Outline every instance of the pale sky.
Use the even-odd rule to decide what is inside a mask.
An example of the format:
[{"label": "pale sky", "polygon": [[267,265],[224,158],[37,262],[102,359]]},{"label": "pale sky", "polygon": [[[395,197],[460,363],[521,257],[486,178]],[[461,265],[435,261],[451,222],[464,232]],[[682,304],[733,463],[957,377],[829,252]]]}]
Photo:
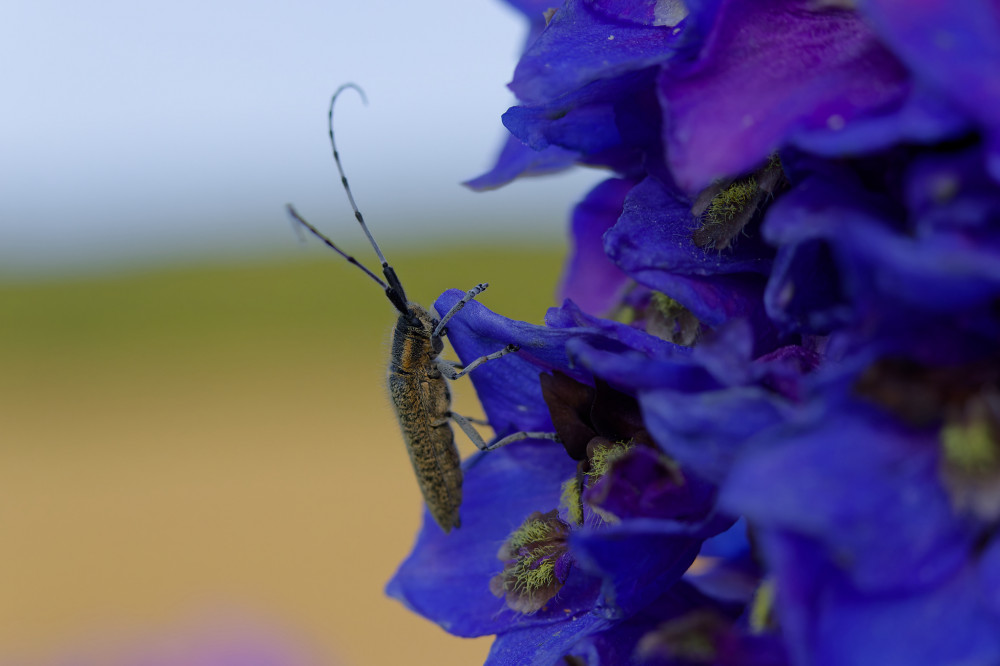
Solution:
[{"label": "pale sky", "polygon": [[326,111],[330,94],[341,82],[354,81],[367,91],[369,106],[349,92],[338,102],[336,128],[339,148],[359,204],[382,244],[434,243],[459,235],[508,233],[522,238],[561,238],[570,206],[603,176],[593,171],[522,181],[497,192],[474,193],[459,185],[490,167],[505,134],[499,116],[514,101],[507,88],[526,30],[525,20],[498,0],[354,0],[267,2],[256,0],[163,0],[130,1],[6,0],[0,7],[0,274],[85,269],[103,261],[132,264],[180,254],[295,252],[298,244],[282,208],[288,202],[352,251],[364,252],[364,242],[339,185],[326,136]]}]

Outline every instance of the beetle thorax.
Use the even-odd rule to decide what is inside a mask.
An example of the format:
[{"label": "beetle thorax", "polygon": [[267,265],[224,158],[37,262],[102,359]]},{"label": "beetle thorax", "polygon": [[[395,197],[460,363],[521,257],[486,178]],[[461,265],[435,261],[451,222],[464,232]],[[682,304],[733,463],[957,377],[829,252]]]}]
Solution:
[{"label": "beetle thorax", "polygon": [[407,365],[416,362],[425,362],[436,357],[442,352],[444,344],[442,338],[431,336],[438,322],[426,309],[416,303],[407,303],[407,315],[400,315],[397,321],[393,336],[393,343],[395,360]]}]

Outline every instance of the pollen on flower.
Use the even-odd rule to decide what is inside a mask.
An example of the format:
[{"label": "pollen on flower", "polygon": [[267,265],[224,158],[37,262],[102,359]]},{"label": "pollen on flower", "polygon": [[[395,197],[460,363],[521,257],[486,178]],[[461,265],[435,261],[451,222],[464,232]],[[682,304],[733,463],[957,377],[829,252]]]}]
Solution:
[{"label": "pollen on flower", "polygon": [[560,506],[565,509],[570,520],[577,524],[583,524],[582,495],[582,490],[580,480],[574,477],[564,482],[561,487]]},{"label": "pollen on flower", "polygon": [[614,462],[624,457],[633,447],[633,443],[630,441],[628,442],[619,442],[612,446],[602,446],[595,449],[591,458],[591,466],[588,476],[593,482],[602,477],[607,473]]},{"label": "pollen on flower", "polygon": [[568,553],[567,539],[570,525],[558,518],[557,511],[553,510],[545,514],[534,512],[508,538],[497,554],[504,563],[504,569],[490,580],[490,589],[495,596],[504,597],[508,607],[518,612],[530,614],[541,610],[561,589],[572,565],[572,560]]},{"label": "pollen on flower", "polygon": [[669,661],[675,663],[681,659],[686,663],[715,663],[717,655],[717,645],[728,627],[728,621],[718,613],[707,610],[697,610],[662,623],[642,637],[636,647],[636,654],[644,661]]},{"label": "pollen on flower", "polygon": [[706,224],[722,224],[732,221],[738,216],[753,202],[758,190],[757,182],[755,177],[751,176],[743,180],[735,182],[718,194],[712,201],[706,214]]},{"label": "pollen on flower", "polygon": [[765,580],[758,587],[754,595],[749,615],[749,622],[751,630],[755,633],[762,633],[771,628],[774,622],[773,613],[775,601],[775,585],[773,580]]},{"label": "pollen on flower", "polygon": [[690,311],[676,300],[665,294],[654,291],[651,296],[649,306],[645,313],[646,327],[646,332],[681,346],[691,346],[695,344],[701,332],[700,322]]},{"label": "pollen on flower", "polygon": [[998,452],[988,423],[980,421],[971,423],[949,424],[944,426],[941,431],[941,439],[946,459],[950,463],[957,466],[970,473],[987,470],[995,466],[998,461]]},{"label": "pollen on flower", "polygon": [[556,553],[556,546],[547,546],[536,549],[533,555],[538,559],[528,560],[520,560],[515,564],[513,572],[515,581],[514,590],[522,593],[531,594],[548,586],[554,582],[555,560],[549,557]]},{"label": "pollen on flower", "polygon": [[707,188],[697,197],[691,212],[700,219],[700,225],[694,232],[692,238],[697,247],[723,250],[729,247],[737,236],[753,218],[763,202],[778,191],[788,186],[779,156],[775,154],[769,157],[768,161],[750,175],[729,183],[721,182]]},{"label": "pollen on flower", "polygon": [[701,215],[701,226],[693,233],[693,239],[696,245],[703,248],[711,247],[722,250],[728,247],[752,216],[759,200],[759,190],[756,178],[752,175],[720,189],[716,187],[711,189],[712,196],[703,211],[698,211]]},{"label": "pollen on flower", "polygon": [[515,551],[535,542],[545,541],[549,536],[553,530],[548,521],[551,513],[547,514],[542,514],[535,512],[517,529],[509,536],[505,546],[506,550]]}]

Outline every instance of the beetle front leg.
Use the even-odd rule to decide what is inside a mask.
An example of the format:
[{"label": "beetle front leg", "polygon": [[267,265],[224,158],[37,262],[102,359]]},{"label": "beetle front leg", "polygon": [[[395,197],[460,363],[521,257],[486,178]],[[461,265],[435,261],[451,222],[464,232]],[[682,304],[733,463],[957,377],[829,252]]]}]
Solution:
[{"label": "beetle front leg", "polygon": [[481,357],[476,359],[467,365],[463,366],[453,361],[449,361],[444,359],[436,359],[435,363],[438,370],[447,378],[453,380],[457,379],[467,374],[479,366],[488,361],[498,359],[507,354],[515,352],[519,350],[519,345],[511,344],[501,350]]}]

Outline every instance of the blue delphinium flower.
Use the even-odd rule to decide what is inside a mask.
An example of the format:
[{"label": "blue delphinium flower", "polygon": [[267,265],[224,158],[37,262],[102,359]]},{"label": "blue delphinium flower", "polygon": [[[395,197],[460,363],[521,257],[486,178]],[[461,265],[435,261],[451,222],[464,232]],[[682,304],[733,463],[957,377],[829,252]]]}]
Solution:
[{"label": "blue delphinium flower", "polygon": [[[467,460],[462,529],[446,536],[427,520],[414,549],[389,585],[389,593],[458,636],[498,635],[488,663],[825,664],[1000,664],[1000,126],[1000,4],[986,0],[688,0],[567,0],[557,7],[527,0],[512,3],[532,21],[527,44],[510,85],[519,102],[502,117],[511,135],[494,168],[468,184],[481,190],[580,163],[614,172],[575,207],[571,221],[572,248],[560,288],[561,306],[549,310],[544,327],[512,321],[473,302],[449,325],[449,339],[464,362],[513,343],[521,350],[470,374],[497,437],[523,430],[557,432],[559,442],[523,442]],[[444,313],[462,294],[451,290],[434,305]]]}]

